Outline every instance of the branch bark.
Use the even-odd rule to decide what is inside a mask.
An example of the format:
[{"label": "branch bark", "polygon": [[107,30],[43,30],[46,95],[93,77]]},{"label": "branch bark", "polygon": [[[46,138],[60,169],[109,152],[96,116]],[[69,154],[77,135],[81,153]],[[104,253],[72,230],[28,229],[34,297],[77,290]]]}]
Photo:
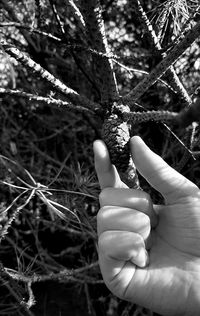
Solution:
[{"label": "branch bark", "polygon": [[9,95],[15,97],[28,99],[30,101],[35,101],[39,103],[45,103],[48,105],[53,105],[67,109],[80,112],[84,112],[90,114],[94,114],[95,112],[87,108],[81,106],[75,105],[72,104],[72,103],[65,101],[58,99],[60,100],[50,97],[45,97],[36,95],[29,93],[24,92],[24,91],[8,89],[0,88],[0,95]]},{"label": "branch bark", "polygon": [[84,96],[80,95],[74,90],[65,85],[65,84],[51,74],[37,63],[32,60],[28,55],[22,52],[17,48],[9,44],[2,40],[0,40],[0,44],[3,48],[6,53],[20,62],[25,66],[45,80],[54,88],[58,91],[64,94],[70,101],[76,105],[81,105],[81,106],[95,110],[99,109],[99,105],[88,99]]},{"label": "branch bark", "polygon": [[175,122],[177,117],[178,117],[178,113],[169,111],[154,111],[154,110],[152,111],[133,112],[131,112],[123,113],[123,117],[125,121],[126,120],[134,124],[136,123],[139,124],[142,122],[152,121],[163,122]]},{"label": "branch bark", "polygon": [[122,97],[122,102],[131,106],[147,91],[149,87],[150,87],[165,73],[182,54],[199,36],[200,32],[200,20],[186,35],[183,40],[180,41],[169,53],[151,72],[148,76],[143,79],[134,89],[129,92],[126,96]]},{"label": "branch bark", "polygon": [[[152,25],[147,16],[140,2],[140,0],[136,0],[134,3],[135,8],[137,12],[139,18],[144,26],[144,28],[146,31],[148,35],[149,40],[153,45],[154,49],[162,59],[167,56],[166,55],[161,53],[162,47],[159,41],[159,39],[154,30]],[[179,79],[177,75],[173,66],[170,66],[166,71],[165,75],[164,75],[167,80],[173,88],[179,95],[184,102],[188,105],[192,102],[190,97],[187,92],[185,88]]]},{"label": "branch bark", "polygon": [[[101,8],[99,0],[92,0],[84,1],[86,0],[81,0],[80,5],[82,13],[85,23],[88,42],[89,46],[96,51],[109,55],[109,51],[110,52],[105,34],[104,23],[101,12]],[[104,57],[101,57],[97,55],[93,55],[95,77],[97,84],[100,88],[101,98],[102,103],[112,101],[118,99],[118,90],[116,82],[115,75],[113,68],[112,60]]]}]

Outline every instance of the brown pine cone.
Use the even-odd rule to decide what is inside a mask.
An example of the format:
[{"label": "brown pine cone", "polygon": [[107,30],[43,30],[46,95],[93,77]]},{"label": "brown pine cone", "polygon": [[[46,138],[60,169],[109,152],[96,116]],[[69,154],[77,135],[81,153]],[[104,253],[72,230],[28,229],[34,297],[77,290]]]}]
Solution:
[{"label": "brown pine cone", "polygon": [[124,172],[126,171],[129,165],[130,156],[129,141],[130,137],[129,128],[128,124],[121,119],[115,114],[112,114],[106,119],[105,120],[102,127],[102,138],[107,146],[109,151],[112,164],[114,164],[119,171]]}]

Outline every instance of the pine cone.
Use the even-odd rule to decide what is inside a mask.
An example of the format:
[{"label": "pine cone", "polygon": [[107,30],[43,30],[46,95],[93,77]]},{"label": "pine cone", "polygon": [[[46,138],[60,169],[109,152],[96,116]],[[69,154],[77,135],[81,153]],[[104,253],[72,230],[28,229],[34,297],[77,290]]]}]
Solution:
[{"label": "pine cone", "polygon": [[112,164],[114,164],[119,171],[124,172],[126,171],[129,165],[130,156],[129,141],[130,137],[128,124],[121,119],[115,114],[112,114],[106,119],[105,120],[102,127],[102,138],[107,146],[109,151]]}]

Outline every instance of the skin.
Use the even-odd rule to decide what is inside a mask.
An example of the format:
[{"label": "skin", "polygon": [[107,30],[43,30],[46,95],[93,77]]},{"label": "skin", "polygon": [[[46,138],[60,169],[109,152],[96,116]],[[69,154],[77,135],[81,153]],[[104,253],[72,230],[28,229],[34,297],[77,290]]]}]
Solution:
[{"label": "skin", "polygon": [[121,180],[115,167],[111,164],[107,148],[101,140],[94,141],[95,166],[101,189],[99,198],[101,207],[98,213],[97,220],[99,264],[104,281],[111,292],[122,299],[127,300],[147,308],[162,315],[200,316],[200,191],[196,185],[184,177],[168,165],[162,158],[151,151],[139,136],[134,136],[130,142],[130,148],[134,163],[140,174],[157,190],[162,194],[165,200],[165,205],[153,205],[150,196],[142,190],[129,189]]}]

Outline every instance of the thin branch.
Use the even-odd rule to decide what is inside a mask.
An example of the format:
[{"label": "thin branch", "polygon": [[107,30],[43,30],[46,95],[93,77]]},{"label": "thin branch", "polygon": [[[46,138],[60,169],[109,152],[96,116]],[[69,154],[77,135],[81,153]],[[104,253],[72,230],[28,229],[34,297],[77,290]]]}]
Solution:
[{"label": "thin branch", "polygon": [[48,183],[47,187],[51,186],[55,181],[56,183],[56,181],[59,177],[63,170],[67,161],[69,158],[71,154],[72,153],[68,153],[63,162],[62,163],[62,164],[54,178]]},{"label": "thin branch", "polygon": [[24,91],[8,89],[0,88],[0,95],[8,95],[16,97],[28,99],[30,101],[35,101],[39,103],[44,103],[48,105],[53,105],[67,109],[80,112],[86,112],[92,114],[95,112],[87,108],[81,106],[75,105],[69,102],[56,99],[55,99],[52,97],[45,97],[36,95],[29,93],[24,92]]},{"label": "thin branch", "polygon": [[88,108],[97,108],[100,106],[96,103],[95,103],[88,99],[84,96],[80,95],[75,91],[72,89],[68,87],[62,82],[58,79],[54,77],[51,73],[46,70],[37,63],[31,59],[28,55],[23,52],[22,52],[17,48],[7,43],[3,40],[0,40],[0,43],[7,54],[14,58],[32,71],[51,84],[51,86],[57,90],[65,95],[72,103],[80,105]]},{"label": "thin branch", "polygon": [[1,22],[0,25],[0,27],[16,27],[16,28],[28,30],[31,33],[37,33],[35,34],[41,35],[47,37],[52,40],[59,42],[63,41],[62,40],[61,38],[57,37],[50,33],[45,32],[27,25],[22,24],[17,22]]},{"label": "thin branch", "polygon": [[68,0],[68,2],[71,8],[74,15],[74,16],[81,27],[81,28],[85,28],[85,23],[82,15],[79,9],[76,5],[73,0]]},{"label": "thin branch", "polygon": [[[86,267],[79,269],[68,270],[70,269],[64,269],[57,273],[55,273],[51,272],[50,274],[46,275],[39,275],[35,273],[31,276],[27,276],[22,273],[16,271],[11,269],[5,268],[4,269],[7,275],[14,280],[20,281],[26,283],[33,283],[44,282],[52,280],[60,282],[71,282],[88,283],[95,284],[100,283],[101,285],[102,281],[100,280],[96,280],[92,278],[84,276],[82,279],[78,276],[81,272],[83,273]],[[90,269],[99,265],[96,262],[90,265]]]},{"label": "thin branch", "polygon": [[167,22],[166,24],[167,19],[169,16],[170,12],[169,7],[170,9],[170,2],[169,2],[165,4],[162,12],[159,17],[159,19],[156,24],[157,32],[157,37],[159,42],[161,43],[164,37],[164,34],[163,29],[164,31],[166,30],[166,26]]},{"label": "thin branch", "polygon": [[195,136],[196,130],[198,126],[198,124],[196,123],[192,123],[190,127],[186,129],[186,145],[189,149],[191,152],[190,152],[187,150],[184,151],[182,156],[180,160],[175,168],[178,172],[181,172],[183,168],[184,168],[191,157],[191,153],[192,151],[193,157],[194,161],[195,160],[193,151],[193,147],[195,143]]},{"label": "thin branch", "polygon": [[[26,199],[26,200],[23,204],[19,206],[15,209],[13,211],[8,220],[2,229],[0,233],[0,244],[3,238],[4,239],[12,223],[16,218],[20,211],[21,210],[29,203],[32,198],[34,194],[34,193],[33,189],[30,194]],[[19,197],[27,193],[27,190],[26,190],[20,194]],[[14,201],[16,202],[16,198]]]},{"label": "thin branch", "polygon": [[34,257],[26,253],[24,249],[20,247],[16,244],[16,241],[14,241],[6,235],[6,240],[15,250],[16,248],[19,253],[23,253],[23,256],[28,259],[32,261],[33,260],[37,265],[43,267],[41,268],[49,269],[56,272],[57,272],[59,268],[59,270],[63,269],[63,265],[62,265],[57,262],[51,265],[50,263],[45,263],[42,261],[40,261]]},{"label": "thin branch", "polygon": [[138,85],[125,96],[124,97],[123,96],[121,101],[130,105],[134,105],[134,104],[148,89],[150,87],[164,74],[167,70],[183,53],[199,36],[200,32],[200,20],[186,35],[182,41],[175,47],[171,50],[167,56],[153,69],[149,75],[149,76],[145,77]]},{"label": "thin branch", "polygon": [[[3,7],[7,12],[10,18],[11,17],[13,20],[13,21],[21,24],[21,21],[16,14],[13,8],[9,3],[7,0],[1,0],[2,4],[3,2]],[[23,36],[29,45],[34,48],[35,51],[39,51],[38,50],[36,46],[35,43],[31,37],[26,30],[22,29],[21,32]]]},{"label": "thin branch", "polygon": [[[50,3],[56,20],[60,30],[62,37],[62,42],[66,43],[64,44],[70,44],[68,43],[73,42],[73,38],[71,38],[70,34],[67,34],[65,30],[64,25],[61,20],[55,4],[54,1],[55,0],[49,0]],[[97,92],[99,95],[99,92],[97,86],[96,86],[94,81],[90,76],[85,70],[82,64],[82,60],[80,63],[78,56],[78,55],[75,54],[73,49],[70,49],[69,52],[73,58],[77,66],[86,78],[88,81],[94,88]],[[72,0],[71,3],[70,3],[73,8],[73,12],[74,10],[78,12],[78,9],[73,2]],[[68,35],[70,39],[68,41],[67,37]],[[68,48],[70,48],[70,45],[68,45]],[[82,18],[83,20],[83,17]],[[65,46],[66,48],[66,45]]]},{"label": "thin branch", "polygon": [[64,37],[65,35],[65,31],[64,26],[57,11],[56,4],[55,6],[54,0],[49,0],[51,6],[55,17],[61,32],[62,36]]},{"label": "thin branch", "polygon": [[7,288],[10,293],[15,299],[18,302],[19,306],[23,306],[23,308],[29,316],[33,316],[32,312],[29,310],[27,305],[25,304],[24,303],[24,299],[22,295],[19,290],[19,287],[16,281],[8,274],[1,261],[0,262],[0,279],[5,287]]},{"label": "thin branch", "polygon": [[[123,64],[114,59],[113,58],[113,62],[120,66],[121,67],[126,70],[131,74],[134,72],[144,75],[149,75],[149,72],[145,71],[141,69],[133,68],[126,66]],[[165,81],[161,79],[158,79],[158,81],[167,87],[172,91],[175,93],[177,92]]]},{"label": "thin branch", "polygon": [[35,298],[32,288],[32,284],[33,283],[29,282],[28,281],[27,286],[29,296],[28,301],[24,303],[27,307],[29,309],[36,304]]},{"label": "thin branch", "polygon": [[194,10],[192,13],[191,17],[190,15],[189,17],[183,25],[180,32],[173,41],[173,42],[169,44],[166,50],[166,51],[170,49],[172,48],[170,47],[177,45],[178,43],[185,35],[191,27],[194,22],[194,19],[197,18],[197,17],[200,13],[200,5],[198,5]]},{"label": "thin branch", "polygon": [[152,110],[154,111],[133,112],[131,112],[123,113],[123,118],[124,120],[132,123],[133,124],[139,124],[142,122],[153,121],[157,122],[161,122],[165,127],[176,139],[184,148],[189,154],[194,160],[194,156],[191,150],[186,147],[185,145],[175,133],[170,129],[168,125],[166,125],[166,121],[168,124],[168,122],[176,124],[180,124],[179,119],[178,121],[179,115],[179,113],[167,111],[156,111]]},{"label": "thin branch", "polygon": [[[0,22],[0,27],[16,27],[16,28],[28,30],[31,33],[35,33],[39,35],[47,37],[52,40],[62,43],[63,41],[63,39],[54,35],[50,33],[45,32],[31,26],[25,25],[18,22]],[[118,56],[109,51],[110,52],[106,52],[98,51],[88,46],[86,46],[78,44],[66,44],[65,42],[65,48],[68,49],[75,51],[79,51],[82,50],[92,54],[98,56],[102,58],[108,58],[116,60],[119,59],[127,57],[125,56]]]},{"label": "thin branch", "polygon": [[[30,311],[26,305],[27,304],[24,304],[23,298],[19,293],[18,295],[19,291],[16,291],[16,288],[12,288],[15,286],[11,286],[9,282],[6,280],[0,275],[0,280],[1,280],[3,284],[14,298],[17,302],[20,305],[18,306],[23,306],[23,307],[25,310],[27,314],[27,315],[32,316],[34,316],[34,314]],[[23,315],[19,312],[18,310],[18,315]],[[2,275],[2,272],[1,273]]]},{"label": "thin branch", "polygon": [[[137,11],[139,18],[142,22],[145,28],[148,35],[150,41],[153,45],[155,50],[159,55],[159,56],[163,58],[167,56],[165,55],[167,54],[161,53],[162,49],[159,39],[156,34],[151,23],[148,18],[140,2],[140,0],[135,0],[134,5]],[[188,105],[191,103],[191,99],[183,85],[179,79],[175,71],[173,66],[170,66],[166,71],[165,76],[168,81],[172,85],[174,90],[178,93],[182,100]]]}]

